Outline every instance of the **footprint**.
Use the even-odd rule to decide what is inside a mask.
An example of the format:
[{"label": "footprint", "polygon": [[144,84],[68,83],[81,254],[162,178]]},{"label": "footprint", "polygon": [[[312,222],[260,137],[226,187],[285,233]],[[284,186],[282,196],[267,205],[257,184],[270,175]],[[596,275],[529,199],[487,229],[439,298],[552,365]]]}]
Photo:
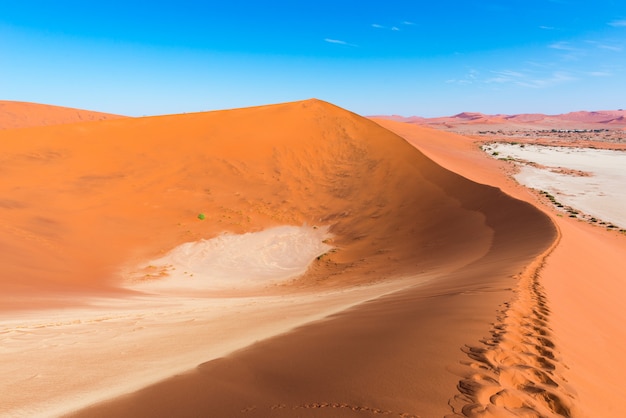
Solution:
[{"label": "footprint", "polygon": [[466,345],[461,349],[471,361],[461,362],[466,371],[459,373],[463,376],[457,386],[459,393],[449,400],[449,404],[454,414],[447,417],[468,417],[472,418],[503,417],[541,418],[548,417],[571,417],[574,397],[563,378],[557,374],[557,369],[567,369],[566,365],[559,362],[557,347],[551,336],[549,302],[539,280],[539,270],[544,265],[542,261],[534,270],[520,276],[512,300],[503,305],[505,310],[498,312],[497,320],[489,332],[490,336],[480,340],[481,346]]}]

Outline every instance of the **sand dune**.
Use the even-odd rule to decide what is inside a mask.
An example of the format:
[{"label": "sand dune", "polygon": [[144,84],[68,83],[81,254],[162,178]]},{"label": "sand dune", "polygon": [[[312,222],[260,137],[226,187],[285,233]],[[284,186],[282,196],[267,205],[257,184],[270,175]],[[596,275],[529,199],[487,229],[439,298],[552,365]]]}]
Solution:
[{"label": "sand dune", "polygon": [[[219,323],[199,311],[175,317],[208,325],[187,330],[169,322],[152,324],[161,336],[136,332],[133,320],[119,325],[125,339],[109,340],[107,327],[100,333],[102,345],[91,354],[76,333],[79,370],[103,379],[102,371],[110,366],[123,371],[118,382],[109,377],[103,389],[95,378],[62,394],[47,373],[11,383],[12,367],[0,370],[12,408],[23,408],[19,401],[39,404],[38,414],[46,416],[45,403],[57,405],[67,396],[69,409],[80,405],[76,398],[101,399],[103,391],[116,396],[121,389],[133,390],[164,374],[139,375],[136,367],[144,361],[171,376],[177,368],[155,360],[158,350],[138,350],[142,342],[157,341],[182,365],[207,352],[200,367],[107,403],[77,412],[75,416],[323,416],[359,416],[364,413],[406,416],[438,416],[470,410],[459,405],[476,405],[484,390],[459,394],[457,388],[484,359],[471,359],[501,309],[507,318],[525,316],[524,309],[543,303],[538,290],[513,313],[518,282],[525,281],[532,290],[537,267],[531,264],[550,249],[558,234],[549,218],[530,204],[509,197],[496,187],[481,185],[442,168],[403,139],[371,121],[319,100],[308,101],[237,110],[12,130],[0,133],[2,164],[0,217],[2,261],[2,305],[9,319],[13,309],[48,309],[61,304],[80,321],[79,305],[103,304],[116,313],[114,300],[127,306],[150,297],[150,312],[170,312],[172,304],[209,303],[224,296],[253,298],[261,307],[268,296],[314,297],[317,314],[300,314],[294,306],[258,320],[253,345],[239,314]],[[286,225],[328,228],[331,251],[314,260],[304,275],[260,291],[247,288],[186,293],[183,299],[158,298],[129,289],[127,271],[164,256],[179,246],[220,235],[259,232]],[[547,397],[537,397],[517,378],[517,387],[501,407],[521,415],[530,399],[541,412],[558,414],[557,405],[567,408],[567,389],[544,388]],[[494,177],[487,165],[477,167],[460,157],[462,148],[447,147],[443,157],[487,179]],[[376,283],[384,287],[334,305],[315,294],[365,289]],[[560,379],[546,361],[547,351],[528,354],[544,383]],[[30,360],[54,365],[52,355],[33,343]],[[25,360],[17,350],[4,353],[13,365]],[[224,335],[224,347],[221,351],[216,349],[215,335]],[[532,366],[506,360],[510,370]],[[70,367],[66,379],[86,378]],[[125,357],[116,356],[118,342],[124,342]],[[145,282],[158,282],[162,277],[146,275]],[[163,343],[168,338],[177,340],[175,345]],[[16,336],[13,324],[7,335]]]},{"label": "sand dune", "polygon": [[[483,346],[470,348],[468,352],[481,365],[492,372],[476,376],[466,375],[471,381],[462,386],[473,395],[482,395],[502,386],[492,371],[500,369],[498,363],[491,363],[486,354],[506,349],[529,354],[528,347],[510,344],[517,340],[521,330],[526,336],[526,344],[531,343],[531,350],[541,349],[548,354],[548,360],[557,359],[553,370],[561,378],[555,379],[554,373],[545,374],[547,364],[530,369],[525,365],[521,368],[523,372],[542,372],[532,380],[535,387],[546,389],[545,385],[564,389],[559,398],[551,398],[555,405],[574,407],[560,412],[565,416],[581,417],[622,416],[626,414],[626,391],[621,381],[626,369],[626,360],[622,354],[626,351],[626,333],[623,327],[626,316],[622,300],[625,285],[622,279],[626,266],[626,238],[621,234],[594,226],[582,221],[561,216],[550,203],[512,181],[505,173],[510,170],[505,162],[490,159],[478,150],[479,144],[466,137],[384,120],[378,120],[382,125],[404,137],[436,162],[478,182],[494,185],[519,199],[533,203],[548,213],[559,228],[560,238],[549,256],[537,258],[536,263],[544,264],[536,277],[525,280],[517,290],[519,295],[505,310]],[[479,404],[493,410],[500,396],[482,398]],[[537,300],[530,304],[522,302],[528,298]],[[526,310],[525,315],[519,316],[519,309]],[[517,321],[518,325],[510,326],[511,321]],[[471,384],[477,379],[483,383]]]},{"label": "sand dune", "polygon": [[[235,233],[252,232],[283,224],[331,226],[336,252],[315,266],[301,286],[370,281],[449,263],[451,269],[480,257],[489,247],[492,233],[481,213],[463,202],[471,187],[462,188],[460,196],[447,190],[447,183],[463,182],[454,175],[440,169],[408,144],[371,122],[316,100],[292,104],[241,110],[135,119],[122,119],[97,123],[14,130],[2,132],[3,174],[0,184],[1,196],[6,196],[0,209],[4,253],[10,261],[3,263],[3,292],[46,288],[77,291],[116,289],[123,277],[115,277],[120,265],[152,259],[183,243],[216,236],[225,231]],[[199,213],[207,214],[204,222],[196,218]]]},{"label": "sand dune", "polygon": [[105,120],[122,118],[122,116],[86,110],[32,103],[0,100],[0,130],[4,129],[8,129],[66,124],[81,122]]}]

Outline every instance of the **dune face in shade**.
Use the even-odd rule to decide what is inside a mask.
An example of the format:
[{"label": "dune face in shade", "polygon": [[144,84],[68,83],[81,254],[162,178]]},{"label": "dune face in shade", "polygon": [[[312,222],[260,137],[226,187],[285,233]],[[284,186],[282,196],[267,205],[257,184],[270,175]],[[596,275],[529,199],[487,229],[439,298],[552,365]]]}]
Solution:
[{"label": "dune face in shade", "polygon": [[99,112],[70,108],[32,103],[0,100],[0,130],[7,129],[55,125],[123,118],[122,116]]}]

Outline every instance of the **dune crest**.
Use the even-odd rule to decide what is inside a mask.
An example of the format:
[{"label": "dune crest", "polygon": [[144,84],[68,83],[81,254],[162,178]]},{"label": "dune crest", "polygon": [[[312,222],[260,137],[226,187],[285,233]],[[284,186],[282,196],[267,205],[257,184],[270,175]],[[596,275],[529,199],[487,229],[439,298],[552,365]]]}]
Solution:
[{"label": "dune crest", "polygon": [[32,103],[0,100],[0,130],[30,127],[46,126],[82,122],[105,120],[123,118],[124,116],[72,108]]}]

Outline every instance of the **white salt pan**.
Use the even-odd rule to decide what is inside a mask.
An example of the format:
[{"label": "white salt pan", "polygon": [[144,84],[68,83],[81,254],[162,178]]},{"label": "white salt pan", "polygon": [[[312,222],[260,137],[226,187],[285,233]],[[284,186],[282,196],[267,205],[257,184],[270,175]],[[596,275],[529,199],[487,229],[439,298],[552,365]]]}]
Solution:
[{"label": "white salt pan", "polygon": [[[613,150],[527,145],[496,143],[484,148],[491,153],[497,152],[497,158],[511,158],[519,160],[520,170],[514,177],[525,186],[549,192],[561,203],[626,229],[626,152]],[[563,173],[561,168],[584,171],[588,176]],[[534,167],[527,162],[540,164],[545,167]]]},{"label": "white salt pan", "polygon": [[135,283],[130,287],[146,290],[218,290],[260,287],[275,283],[303,274],[313,259],[333,248],[323,242],[329,237],[327,226],[319,228],[304,226],[281,226],[258,232],[239,235],[231,234],[224,234],[211,239],[185,243],[175,248],[164,256],[150,262],[131,275]]}]

